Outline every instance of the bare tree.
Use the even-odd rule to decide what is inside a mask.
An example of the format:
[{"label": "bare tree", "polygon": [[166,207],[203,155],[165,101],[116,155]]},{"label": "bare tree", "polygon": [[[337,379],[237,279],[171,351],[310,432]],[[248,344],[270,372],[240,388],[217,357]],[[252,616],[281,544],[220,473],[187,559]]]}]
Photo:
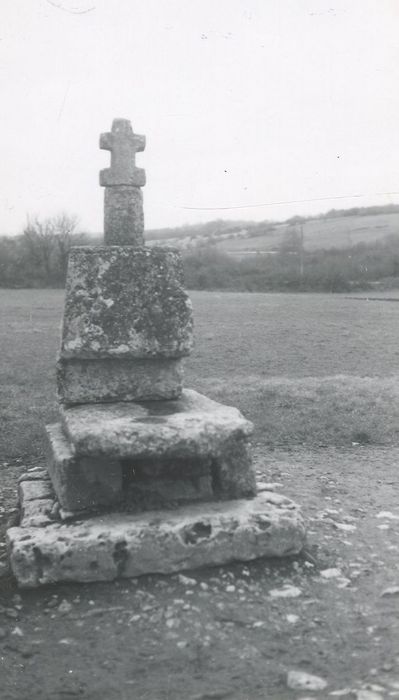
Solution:
[{"label": "bare tree", "polygon": [[54,217],[42,219],[36,216],[32,218],[28,217],[27,224],[23,232],[24,244],[27,250],[29,260],[35,271],[36,278],[47,286],[64,283],[70,246],[84,242],[85,236],[76,232],[78,221],[77,216],[62,213]]},{"label": "bare tree", "polygon": [[82,234],[77,234],[76,229],[78,222],[78,218],[73,215],[69,215],[62,213],[53,219],[54,226],[56,234],[55,237],[55,243],[58,254],[58,263],[59,269],[62,279],[64,279],[66,274],[70,246],[82,241],[80,241]]},{"label": "bare tree", "polygon": [[53,251],[54,241],[54,229],[50,219],[42,221],[37,217],[32,219],[28,217],[28,221],[23,233],[26,247],[28,251],[29,259],[38,276],[43,278],[43,280],[46,284],[50,284],[51,280],[51,259]]}]

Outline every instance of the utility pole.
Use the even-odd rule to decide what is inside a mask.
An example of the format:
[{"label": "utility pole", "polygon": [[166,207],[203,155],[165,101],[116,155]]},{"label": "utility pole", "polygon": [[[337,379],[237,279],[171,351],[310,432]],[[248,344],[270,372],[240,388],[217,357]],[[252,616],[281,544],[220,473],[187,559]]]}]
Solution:
[{"label": "utility pole", "polygon": [[300,247],[299,251],[300,267],[300,275],[301,285],[302,287],[304,272],[304,239],[303,226],[301,223],[300,228]]}]

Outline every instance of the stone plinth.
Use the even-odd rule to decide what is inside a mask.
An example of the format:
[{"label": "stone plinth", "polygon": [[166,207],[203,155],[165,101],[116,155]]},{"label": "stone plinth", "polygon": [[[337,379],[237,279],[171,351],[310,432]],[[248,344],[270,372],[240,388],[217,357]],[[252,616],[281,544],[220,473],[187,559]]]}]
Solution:
[{"label": "stone plinth", "polygon": [[139,403],[99,404],[66,408],[61,410],[61,418],[66,433],[73,444],[77,454],[90,456],[95,455],[104,455],[122,458],[164,458],[218,456],[224,448],[226,440],[246,440],[253,431],[253,424],[245,419],[237,408],[226,406],[210,399],[193,390],[185,389],[180,400]]},{"label": "stone plinth", "polygon": [[178,358],[189,354],[193,346],[191,301],[182,286],[183,274],[180,254],[176,251],[159,248],[116,247],[80,247],[72,248],[69,259],[61,350],[61,358],[96,359],[105,358],[142,359],[154,357],[159,358]]},{"label": "stone plinth", "polygon": [[183,359],[128,359],[106,358],[96,360],[60,359],[57,364],[57,388],[60,401],[66,405],[119,401],[140,401],[178,399],[182,393],[184,368]]},{"label": "stone plinth", "polygon": [[185,390],[179,400],[136,403],[94,404],[64,408],[61,412],[62,424],[48,426],[49,450],[49,474],[62,507],[71,512],[85,510],[89,511],[123,502],[125,507],[135,511],[189,501],[226,500],[230,498],[250,498],[256,495],[255,475],[251,460],[249,440],[253,427],[236,408],[221,405],[191,390]]},{"label": "stone plinth", "polygon": [[305,528],[298,506],[285,497],[270,492],[261,494],[254,499],[192,505],[172,511],[163,510],[134,515],[118,513],[99,516],[75,523],[62,524],[58,522],[40,527],[22,526],[9,529],[7,535],[12,570],[20,587],[25,588],[63,581],[110,581],[120,577],[127,578],[153,573],[169,574],[178,571],[212,565],[220,565],[235,561],[248,561],[261,557],[279,557],[297,554],[303,547],[305,540]]}]

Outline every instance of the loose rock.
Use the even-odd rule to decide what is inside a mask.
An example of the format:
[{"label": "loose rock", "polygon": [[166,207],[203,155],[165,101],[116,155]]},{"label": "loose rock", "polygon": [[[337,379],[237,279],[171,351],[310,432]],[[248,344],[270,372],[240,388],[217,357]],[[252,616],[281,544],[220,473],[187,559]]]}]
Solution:
[{"label": "loose rock", "polygon": [[73,605],[64,599],[61,603],[58,608],[58,610],[61,614],[65,614],[69,613],[72,609]]},{"label": "loose rock", "polygon": [[328,684],[323,678],[301,671],[292,670],[288,672],[287,677],[287,686],[291,689],[297,690],[301,689],[312,690],[322,690],[326,688]]},{"label": "loose rock", "polygon": [[380,595],[382,597],[395,595],[399,595],[399,586],[393,586],[385,589],[384,589]]},{"label": "loose rock", "polygon": [[340,577],[342,576],[340,569],[336,568],[331,568],[320,571],[320,574],[323,578],[328,579]]},{"label": "loose rock", "polygon": [[301,595],[302,591],[298,588],[287,583],[286,585],[279,589],[273,589],[269,591],[269,596],[272,598],[288,598],[297,597]]}]

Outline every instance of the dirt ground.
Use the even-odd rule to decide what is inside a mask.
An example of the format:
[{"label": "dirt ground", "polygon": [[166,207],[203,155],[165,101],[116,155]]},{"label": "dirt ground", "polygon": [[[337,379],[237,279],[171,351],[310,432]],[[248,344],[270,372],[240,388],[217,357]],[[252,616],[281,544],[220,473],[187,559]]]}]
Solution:
[{"label": "dirt ground", "polygon": [[[10,577],[1,578],[0,637],[1,681],[0,697],[4,700],[48,700],[56,698],[175,700],[230,698],[234,700],[344,697],[370,700],[399,696],[399,534],[398,471],[399,449],[356,445],[351,448],[273,450],[258,441],[253,447],[260,481],[275,482],[275,488],[301,503],[309,528],[308,545],[303,555],[291,561],[261,560],[251,563],[185,573],[181,576],[149,576],[136,580],[123,580],[111,584],[61,585],[30,591],[18,591]],[[2,527],[15,504],[16,479],[24,466],[16,463],[2,466]],[[328,684],[323,691],[288,689],[287,672],[298,669],[324,679]]]}]

